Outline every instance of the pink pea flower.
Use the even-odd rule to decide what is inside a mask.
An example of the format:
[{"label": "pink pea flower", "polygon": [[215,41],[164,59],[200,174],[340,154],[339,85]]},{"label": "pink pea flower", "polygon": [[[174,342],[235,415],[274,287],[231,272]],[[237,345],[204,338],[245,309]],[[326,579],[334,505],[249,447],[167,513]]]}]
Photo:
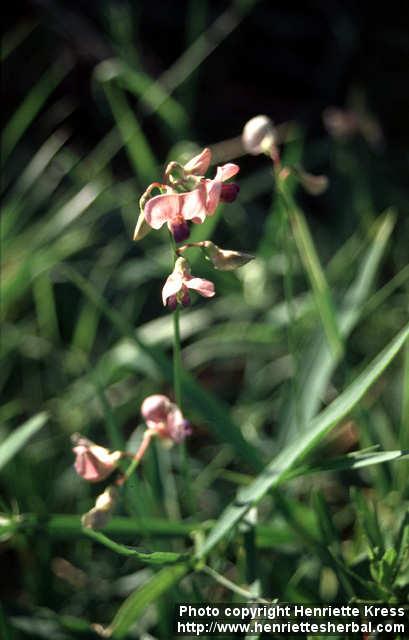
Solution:
[{"label": "pink pea flower", "polygon": [[220,201],[231,203],[236,199],[239,191],[239,186],[234,183],[223,184],[225,182],[239,172],[239,167],[233,163],[228,163],[217,168],[215,179],[203,179],[199,189],[204,190],[205,194],[204,198],[205,200],[206,215],[213,215]]},{"label": "pink pea flower", "polygon": [[190,220],[196,223],[202,223],[206,216],[206,205],[205,194],[202,189],[198,188],[192,191],[184,193],[179,193],[171,192],[153,197],[146,204],[144,208],[145,221],[154,229],[159,229],[166,223],[176,242],[181,242],[185,240],[189,237],[189,228],[187,222]]},{"label": "pink pea flower", "polygon": [[176,261],[173,272],[168,277],[162,290],[162,299],[164,306],[168,306],[172,310],[176,309],[177,304],[180,303],[184,306],[188,306],[190,302],[189,288],[195,290],[203,297],[212,297],[216,294],[214,285],[211,281],[204,279],[195,277],[191,275],[190,268],[187,262],[183,257],[179,257]]},{"label": "pink pea flower", "polygon": [[115,451],[111,452],[107,449],[96,444],[79,434],[75,434],[72,438],[74,444],[73,451],[76,456],[74,465],[76,471],[81,477],[90,482],[98,482],[103,480],[109,476],[116,468],[119,461],[123,455],[121,451]]},{"label": "pink pea flower", "polygon": [[179,443],[183,441],[185,437],[191,434],[191,429],[188,422],[184,417],[181,411],[176,404],[172,403],[169,398],[163,395],[156,394],[146,398],[143,402],[141,408],[141,412],[148,428],[154,432],[154,434],[161,438],[168,444]]},{"label": "pink pea flower", "polygon": [[176,242],[181,242],[187,239],[189,235],[188,221],[195,223],[202,223],[208,215],[213,215],[220,201],[232,202],[236,199],[239,189],[238,184],[222,184],[238,173],[239,167],[233,163],[229,163],[217,168],[215,179],[206,179],[198,173],[208,168],[211,157],[210,149],[204,149],[199,155],[195,157],[184,166],[184,171],[191,176],[196,176],[196,186],[193,190],[182,193],[177,193],[170,189],[167,193],[156,196],[148,200],[144,207],[144,214],[146,222],[154,229],[159,229],[166,223]]}]

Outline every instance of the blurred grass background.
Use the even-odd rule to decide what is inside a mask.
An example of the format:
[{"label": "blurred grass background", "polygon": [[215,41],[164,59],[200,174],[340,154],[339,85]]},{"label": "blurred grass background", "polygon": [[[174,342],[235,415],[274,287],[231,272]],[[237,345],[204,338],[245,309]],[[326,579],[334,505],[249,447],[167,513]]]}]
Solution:
[{"label": "blurred grass background", "polygon": [[[217,298],[197,304],[182,316],[183,360],[190,373],[184,384],[186,410],[195,430],[188,444],[192,482],[186,487],[180,474],[178,451],[152,450],[106,532],[144,551],[184,551],[195,540],[197,544],[241,485],[246,485],[276,452],[306,431],[311,419],[352,381],[408,321],[409,238],[408,197],[408,35],[400,2],[388,9],[350,2],[184,1],[16,2],[7,8],[3,39],[2,238],[1,496],[1,588],[0,631],[5,638],[58,638],[95,637],[88,622],[110,623],[125,597],[145,587],[156,606],[135,608],[129,637],[171,637],[173,603],[177,601],[244,599],[204,574],[169,577],[169,590],[154,591],[161,578],[154,568],[116,554],[82,535],[78,516],[91,506],[97,492],[73,473],[70,435],[77,430],[105,445],[135,450],[142,431],[138,407],[148,393],[171,393],[172,317],[161,308],[160,289],[171,260],[165,233],[151,234],[137,246],[131,240],[139,196],[149,182],[160,177],[165,161],[213,144],[216,162],[240,157],[240,198],[193,232],[193,239],[213,238],[219,245],[256,253],[256,260],[234,274],[213,272],[193,250],[190,256],[198,274],[216,280]],[[354,450],[372,447],[396,452],[409,449],[409,350],[407,346],[364,398],[308,459],[309,473],[268,494],[250,522],[212,551],[212,567],[257,594],[283,601],[334,602],[353,598],[408,601],[408,465],[404,460],[367,468],[322,472],[326,462]],[[276,192],[267,159],[244,156],[237,137],[247,119],[264,112],[283,128],[285,160],[329,176],[331,188],[317,199],[291,187],[305,216],[330,288],[344,353],[335,357],[327,346],[312,291]],[[336,140],[323,126],[322,111],[332,105],[355,110],[376,121],[382,133],[374,142],[358,134]]]}]

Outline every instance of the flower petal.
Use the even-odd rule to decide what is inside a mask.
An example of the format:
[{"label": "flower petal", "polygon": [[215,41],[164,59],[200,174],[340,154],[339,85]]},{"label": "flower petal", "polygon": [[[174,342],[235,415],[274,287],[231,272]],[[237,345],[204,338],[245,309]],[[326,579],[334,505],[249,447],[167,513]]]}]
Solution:
[{"label": "flower petal", "polygon": [[202,152],[194,157],[188,162],[184,166],[185,171],[192,174],[197,175],[204,175],[208,169],[210,164],[211,158],[211,152],[209,148],[204,148]]},{"label": "flower petal", "polygon": [[185,278],[184,282],[187,287],[191,289],[195,290],[204,297],[213,297],[215,294],[215,290],[214,283],[208,280],[200,278],[194,277]]},{"label": "flower petal", "polygon": [[204,187],[206,191],[206,205],[207,215],[211,215],[215,212],[216,208],[219,203],[221,190],[222,182],[216,178],[213,180],[206,179],[204,182]]},{"label": "flower petal", "polygon": [[239,166],[233,163],[228,163],[224,165],[223,165],[217,169],[216,179],[223,181],[223,182],[229,179],[235,175],[239,172]]},{"label": "flower petal", "polygon": [[167,418],[167,427],[163,435],[166,436],[174,443],[179,443],[183,441],[186,436],[190,435],[191,431],[188,421],[184,417],[182,413],[178,407],[173,404]]},{"label": "flower petal", "polygon": [[179,212],[185,220],[193,220],[196,222],[203,222],[205,219],[207,214],[206,199],[206,191],[201,184],[200,186],[192,191],[178,195],[180,206]]},{"label": "flower petal", "polygon": [[147,397],[143,402],[141,408],[141,413],[149,427],[153,427],[158,424],[166,422],[167,416],[172,405],[171,401],[165,395],[155,394]]},{"label": "flower petal", "polygon": [[162,301],[164,306],[166,306],[167,301],[169,297],[175,295],[182,289],[183,285],[183,279],[181,273],[171,273],[168,277],[163,287],[162,292]]},{"label": "flower petal", "polygon": [[103,447],[93,444],[85,444],[81,442],[72,449],[76,456],[75,464],[74,464],[76,472],[84,479],[91,482],[97,482],[103,480],[111,474],[116,467],[118,462],[122,455],[119,451],[111,452]]},{"label": "flower petal", "polygon": [[177,216],[179,212],[180,203],[179,201],[180,195],[174,194],[163,194],[151,198],[146,204],[144,208],[144,213],[146,221],[152,228],[157,229],[161,228],[164,223],[171,220]]}]

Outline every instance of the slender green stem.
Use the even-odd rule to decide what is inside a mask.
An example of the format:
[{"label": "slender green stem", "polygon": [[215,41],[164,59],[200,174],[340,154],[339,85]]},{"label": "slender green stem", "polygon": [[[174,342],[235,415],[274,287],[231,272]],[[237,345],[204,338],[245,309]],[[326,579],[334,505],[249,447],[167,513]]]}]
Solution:
[{"label": "slender green stem", "polygon": [[181,356],[180,324],[180,311],[178,307],[173,313],[174,338],[173,347],[173,362],[174,384],[174,388],[175,400],[180,409],[182,410],[182,399],[181,376],[182,365]]},{"label": "slender green stem", "polygon": [[[174,394],[176,403],[182,412],[182,367],[181,348],[180,325],[180,310],[178,306],[173,313],[173,374]],[[191,507],[193,503],[191,489],[190,476],[186,446],[185,442],[181,442],[179,446],[180,452],[180,463],[188,503]],[[175,261],[178,257],[176,243],[171,233],[170,235],[171,243],[173,254],[173,258]]]},{"label": "slender green stem", "polygon": [[267,600],[254,595],[254,594],[247,590],[237,585],[210,567],[206,565],[200,571],[208,575],[212,578],[217,582],[231,591],[246,599],[250,601],[256,601],[260,603],[267,604],[272,604],[272,601]]}]

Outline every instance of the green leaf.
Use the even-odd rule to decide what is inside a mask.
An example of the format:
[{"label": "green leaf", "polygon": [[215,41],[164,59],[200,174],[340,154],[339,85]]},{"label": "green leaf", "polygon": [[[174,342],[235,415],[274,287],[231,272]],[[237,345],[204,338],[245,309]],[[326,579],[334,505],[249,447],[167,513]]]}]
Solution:
[{"label": "green leaf", "polygon": [[189,554],[183,553],[178,553],[163,551],[150,552],[148,553],[138,551],[132,547],[118,543],[114,541],[102,533],[91,529],[83,528],[83,533],[94,540],[118,554],[129,557],[133,557],[143,563],[156,565],[175,564],[187,560]]},{"label": "green leaf", "polygon": [[314,473],[330,471],[338,471],[350,469],[357,469],[387,462],[402,460],[407,460],[409,456],[409,450],[395,450],[393,451],[378,451],[374,452],[362,451],[353,452],[345,456],[333,459],[322,463],[318,466],[313,464],[295,468],[288,476],[292,478]]},{"label": "green leaf", "polygon": [[[147,185],[154,180],[158,170],[156,159],[139,123],[134,114],[129,104],[125,93],[109,79],[104,81],[102,85],[128,154],[130,160],[135,172],[142,184]],[[95,76],[101,80],[101,72]]]},{"label": "green leaf", "polygon": [[390,343],[365,369],[347,389],[314,419],[310,423],[306,432],[299,438],[285,447],[279,455],[275,457],[250,485],[239,490],[236,498],[224,511],[209,534],[203,546],[199,551],[199,557],[205,556],[241,519],[253,505],[257,504],[270,489],[280,484],[299,461],[307,455],[341,419],[345,417],[361,399],[386,368],[402,347],[409,336],[409,323]]},{"label": "green leaf", "polygon": [[[296,403],[293,397],[285,403],[280,419],[281,429],[286,441],[295,436],[297,424],[299,430],[303,430],[316,412],[326,389],[331,376],[339,360],[331,351],[322,331],[318,331],[316,335],[301,357],[301,361],[307,361],[310,366],[300,368],[297,378],[294,384],[299,391]],[[373,241],[359,267],[356,278],[347,291],[341,303],[337,315],[340,332],[344,339],[348,337],[360,319],[363,310],[363,306],[371,290],[381,260],[383,256],[395,222],[395,216],[393,212],[388,212],[375,223],[376,230]]]},{"label": "green leaf", "polygon": [[340,332],[330,289],[316,250],[312,236],[305,218],[302,212],[297,206],[293,198],[284,186],[279,184],[284,207],[288,216],[291,226],[295,242],[297,246],[301,261],[310,282],[318,312],[320,316],[327,340],[332,352],[335,357],[339,357],[343,352],[343,341]]},{"label": "green leaf", "polygon": [[0,444],[0,470],[26,445],[33,435],[37,433],[46,423],[48,419],[48,414],[45,412],[41,412],[31,418],[16,429]]},{"label": "green leaf", "polygon": [[38,82],[27,95],[19,107],[14,111],[13,115],[4,130],[2,138],[2,154],[1,163],[3,166],[9,156],[12,152],[20,139],[50,95],[71,69],[72,64],[65,60],[58,59],[44,74]]},{"label": "green leaf", "polygon": [[107,631],[112,637],[117,639],[124,638],[131,627],[145,611],[150,604],[154,603],[167,591],[180,581],[190,571],[190,566],[186,563],[173,566],[166,567],[153,576],[149,581],[130,595],[120,607]]}]

